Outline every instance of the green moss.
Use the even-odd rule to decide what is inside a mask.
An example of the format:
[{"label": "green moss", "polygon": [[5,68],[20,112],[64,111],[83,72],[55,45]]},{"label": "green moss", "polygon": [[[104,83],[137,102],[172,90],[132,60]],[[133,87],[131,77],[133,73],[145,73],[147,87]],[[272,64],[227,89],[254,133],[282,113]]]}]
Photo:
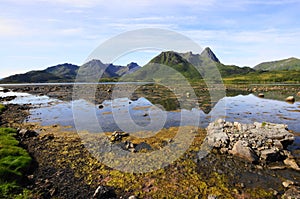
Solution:
[{"label": "green moss", "polygon": [[1,104],[0,105],[0,113],[1,113],[6,109],[5,105]]},{"label": "green moss", "polygon": [[0,128],[0,197],[9,198],[11,197],[14,198],[11,194],[16,192],[19,188],[18,181],[22,180],[22,175],[31,162],[31,158],[27,152],[27,151],[17,145],[20,143],[15,139],[16,130],[8,128]]},{"label": "green moss", "polygon": [[[207,198],[208,195],[212,195],[218,198],[237,198],[242,190],[231,185],[228,181],[228,176],[214,172],[199,171],[198,165],[194,160],[198,150],[206,134],[205,130],[200,129],[195,132],[195,137],[193,142],[187,152],[174,162],[166,167],[152,172],[140,174],[130,173],[125,173],[108,167],[94,158],[92,154],[83,147],[80,139],[77,134],[59,132],[55,134],[55,139],[47,142],[42,142],[42,151],[38,158],[39,166],[52,166],[58,169],[69,167],[73,169],[75,176],[81,179],[87,184],[96,189],[99,184],[114,187],[118,196],[136,195],[140,198]],[[150,145],[155,151],[159,148],[162,142],[172,139],[176,131],[176,126],[168,129],[163,129],[154,136],[146,139],[130,136],[126,137],[123,141],[127,140],[136,143],[145,142]],[[249,189],[247,193],[250,198],[267,198],[271,194],[267,191],[262,189]],[[97,134],[83,134],[86,140],[89,135],[91,140],[97,139]]]}]

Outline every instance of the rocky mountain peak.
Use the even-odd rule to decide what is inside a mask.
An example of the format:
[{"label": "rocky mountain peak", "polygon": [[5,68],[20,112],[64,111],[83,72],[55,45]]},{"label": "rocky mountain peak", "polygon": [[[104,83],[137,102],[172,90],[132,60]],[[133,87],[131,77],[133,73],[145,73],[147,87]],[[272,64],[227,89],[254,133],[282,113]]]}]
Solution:
[{"label": "rocky mountain peak", "polygon": [[218,59],[211,49],[208,47],[206,47],[201,54],[202,57],[206,57],[210,59],[215,62],[220,63],[219,59]]}]

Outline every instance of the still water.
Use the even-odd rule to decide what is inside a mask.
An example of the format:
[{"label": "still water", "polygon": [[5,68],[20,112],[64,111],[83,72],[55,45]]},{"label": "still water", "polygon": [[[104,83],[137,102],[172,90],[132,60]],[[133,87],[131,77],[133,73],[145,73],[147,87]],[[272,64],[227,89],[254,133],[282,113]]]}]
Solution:
[{"label": "still water", "polygon": [[55,99],[44,96],[39,96],[22,93],[8,92],[6,93],[0,92],[0,97],[13,96],[17,96],[15,99],[5,103],[24,104],[31,103],[34,108],[30,110],[31,115],[26,120],[26,122],[38,122],[44,125],[52,125],[57,124],[65,126],[70,126],[79,130],[87,130],[91,132],[109,132],[117,130],[121,130],[129,132],[136,131],[155,131],[164,128],[175,126],[196,125],[201,127],[205,127],[212,121],[219,118],[223,118],[228,121],[236,121],[244,123],[263,122],[282,123],[287,124],[290,130],[300,133],[300,102],[296,102],[292,104],[278,100],[259,98],[252,94],[221,98],[208,114],[204,113],[200,108],[194,108],[190,110],[183,109],[175,111],[165,111],[163,106],[153,104],[147,99],[143,97],[133,101],[127,98],[120,98],[112,100],[106,100],[100,105],[93,104],[84,100],[79,100],[68,102]]}]

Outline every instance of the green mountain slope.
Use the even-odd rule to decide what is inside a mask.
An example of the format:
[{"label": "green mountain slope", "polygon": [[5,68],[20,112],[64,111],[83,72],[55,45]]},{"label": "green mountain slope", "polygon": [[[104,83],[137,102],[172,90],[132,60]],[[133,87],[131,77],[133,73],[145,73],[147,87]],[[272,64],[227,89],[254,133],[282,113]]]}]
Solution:
[{"label": "green mountain slope", "polygon": [[256,70],[274,71],[292,70],[300,71],[300,59],[294,58],[290,58],[286,59],[277,61],[266,62],[259,64],[253,68]]},{"label": "green mountain slope", "polygon": [[175,80],[181,77],[180,76],[181,74],[185,78],[191,80],[199,80],[203,79],[210,80],[219,80],[223,77],[228,77],[228,76],[244,74],[255,71],[254,69],[247,67],[242,68],[234,65],[225,65],[220,62],[216,55],[212,52],[210,48],[206,48],[201,54],[194,54],[191,52],[183,53],[179,53],[171,51],[163,52],[159,55],[154,58],[147,64],[143,67],[134,73],[126,77],[124,81],[149,81],[166,79]]}]

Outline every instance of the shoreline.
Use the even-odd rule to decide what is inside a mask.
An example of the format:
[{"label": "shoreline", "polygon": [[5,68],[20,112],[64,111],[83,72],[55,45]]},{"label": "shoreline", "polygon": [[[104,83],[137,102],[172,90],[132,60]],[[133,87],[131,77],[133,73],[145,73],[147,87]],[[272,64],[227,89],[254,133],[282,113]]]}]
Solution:
[{"label": "shoreline", "polygon": [[[27,178],[30,182],[25,186],[32,191],[33,197],[40,198],[47,198],[51,197],[62,198],[92,198],[96,191],[100,186],[107,198],[127,198],[134,195],[136,198],[175,197],[185,198],[196,197],[205,198],[209,197],[228,198],[278,198],[284,195],[288,190],[292,189],[296,186],[290,184],[285,188],[281,183],[292,181],[297,185],[300,180],[299,175],[295,180],[286,177],[296,172],[290,169],[274,170],[266,168],[260,168],[255,164],[244,161],[240,158],[229,155],[220,154],[218,151],[214,150],[203,159],[198,162],[194,161],[200,145],[206,135],[205,129],[198,129],[195,139],[188,151],[180,158],[171,164],[157,171],[144,174],[139,174],[123,173],[108,167],[93,157],[86,149],[77,133],[68,132],[59,126],[40,126],[36,124],[24,124],[22,118],[24,119],[29,115],[30,106],[26,105],[7,105],[7,110],[1,115],[3,126],[23,129],[38,132],[37,136],[20,139],[22,145],[30,154],[34,160],[35,168],[32,173],[28,173]],[[164,143],[163,141],[171,138],[165,135],[171,135],[176,131],[176,127],[168,129],[164,129],[165,133],[157,136],[153,141],[153,143],[157,142],[157,146]],[[135,144],[145,141],[128,138],[124,138],[121,142],[129,141]],[[33,90],[34,94],[38,94],[41,90]],[[54,97],[55,90],[51,91]]]}]

